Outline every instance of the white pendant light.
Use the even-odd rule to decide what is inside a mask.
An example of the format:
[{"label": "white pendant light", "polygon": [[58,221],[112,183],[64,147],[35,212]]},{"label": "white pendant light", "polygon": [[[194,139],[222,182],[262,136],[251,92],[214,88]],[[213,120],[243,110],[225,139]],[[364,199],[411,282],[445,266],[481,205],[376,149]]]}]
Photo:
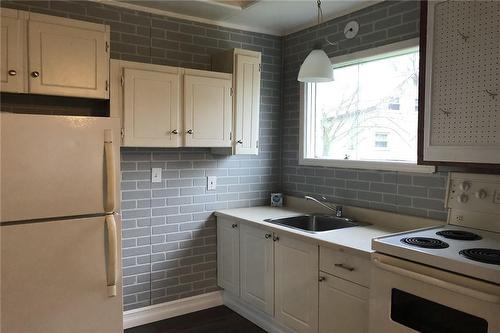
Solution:
[{"label": "white pendant light", "polygon": [[[328,82],[334,80],[333,73],[333,68],[330,60],[324,50],[322,50],[321,46],[312,50],[301,65],[298,76],[298,81],[303,82],[308,82],[312,83],[321,82]],[[321,4],[321,0],[317,0],[318,14],[318,26],[321,22],[322,13]]]},{"label": "white pendant light", "polygon": [[333,74],[333,70],[331,62],[326,53],[321,49],[313,49],[309,54],[301,65],[298,76],[298,81],[303,82],[328,82],[334,80]]}]

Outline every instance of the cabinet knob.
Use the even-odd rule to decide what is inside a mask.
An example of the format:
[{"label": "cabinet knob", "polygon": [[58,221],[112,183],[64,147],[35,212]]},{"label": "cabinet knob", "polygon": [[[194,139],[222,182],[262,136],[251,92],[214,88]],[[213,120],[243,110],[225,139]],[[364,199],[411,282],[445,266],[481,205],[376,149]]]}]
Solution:
[{"label": "cabinet knob", "polygon": [[187,130],[187,134],[193,134],[193,130],[192,129],[188,129],[190,130]]},{"label": "cabinet knob", "polygon": [[243,144],[243,141],[242,140],[238,140],[237,143],[239,144]]},{"label": "cabinet knob", "polygon": [[238,225],[236,224],[232,224],[232,228],[237,228]]},{"label": "cabinet knob", "polygon": [[326,280],[326,277],[324,276],[319,276],[318,281],[321,282]]},{"label": "cabinet knob", "polygon": [[40,75],[41,74],[37,71],[33,71],[31,74],[32,77],[35,78],[39,77]]},{"label": "cabinet knob", "polygon": [[173,134],[178,134],[178,130],[175,129],[170,132]]},{"label": "cabinet knob", "polygon": [[279,236],[274,236],[273,239],[274,242],[279,241]]},{"label": "cabinet knob", "polygon": [[268,233],[266,235],[265,233],[265,238],[268,239],[272,237],[272,235]]},{"label": "cabinet knob", "polygon": [[8,71],[8,73],[10,76],[14,76],[18,74],[17,73],[16,70],[11,69],[11,70]]}]

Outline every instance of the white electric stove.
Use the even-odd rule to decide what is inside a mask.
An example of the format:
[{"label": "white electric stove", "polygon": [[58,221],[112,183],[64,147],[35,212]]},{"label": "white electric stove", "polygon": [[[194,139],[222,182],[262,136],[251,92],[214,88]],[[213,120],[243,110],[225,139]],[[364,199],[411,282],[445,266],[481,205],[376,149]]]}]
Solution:
[{"label": "white electric stove", "polygon": [[448,332],[455,333],[470,332],[485,333],[500,332],[500,176],[494,175],[451,173],[449,177],[445,205],[448,209],[448,220],[446,225],[400,233],[373,239],[372,248],[377,252],[372,255],[374,266],[372,277],[370,307],[370,327],[372,332]]}]

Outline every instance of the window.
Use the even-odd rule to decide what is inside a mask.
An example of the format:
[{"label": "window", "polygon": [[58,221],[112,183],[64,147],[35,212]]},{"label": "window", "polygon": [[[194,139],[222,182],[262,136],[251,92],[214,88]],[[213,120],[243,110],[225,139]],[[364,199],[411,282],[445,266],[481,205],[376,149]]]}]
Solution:
[{"label": "window", "polygon": [[388,133],[376,133],[375,136],[375,147],[378,148],[388,148]]},{"label": "window", "polygon": [[334,82],[303,85],[301,119],[301,164],[391,170],[424,171],[435,171],[432,167],[417,166],[417,145],[418,109],[418,85],[419,63],[418,40],[410,40],[351,54],[333,59]]}]

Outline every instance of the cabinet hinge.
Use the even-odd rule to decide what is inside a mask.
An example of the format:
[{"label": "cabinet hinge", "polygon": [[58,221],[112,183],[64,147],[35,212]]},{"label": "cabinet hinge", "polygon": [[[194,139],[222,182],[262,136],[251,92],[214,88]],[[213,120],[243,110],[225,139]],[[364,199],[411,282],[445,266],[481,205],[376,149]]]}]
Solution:
[{"label": "cabinet hinge", "polygon": [[259,72],[261,72],[262,68],[262,66],[260,62],[258,68]]},{"label": "cabinet hinge", "polygon": [[121,83],[122,88],[124,85],[124,76],[122,75],[120,79]]},{"label": "cabinet hinge", "polygon": [[109,82],[107,79],[105,82],[105,90],[108,91],[109,89]]},{"label": "cabinet hinge", "polygon": [[124,139],[124,128],[121,128],[121,138]]},{"label": "cabinet hinge", "polygon": [[233,88],[230,88],[230,96],[233,96]]},{"label": "cabinet hinge", "polygon": [[232,140],[232,132],[230,132],[229,135],[230,138],[228,139]]},{"label": "cabinet hinge", "polygon": [[259,140],[256,140],[256,148],[260,147],[259,146]]},{"label": "cabinet hinge", "polygon": [[105,43],[105,52],[108,53],[109,49],[109,43],[107,40]]}]

